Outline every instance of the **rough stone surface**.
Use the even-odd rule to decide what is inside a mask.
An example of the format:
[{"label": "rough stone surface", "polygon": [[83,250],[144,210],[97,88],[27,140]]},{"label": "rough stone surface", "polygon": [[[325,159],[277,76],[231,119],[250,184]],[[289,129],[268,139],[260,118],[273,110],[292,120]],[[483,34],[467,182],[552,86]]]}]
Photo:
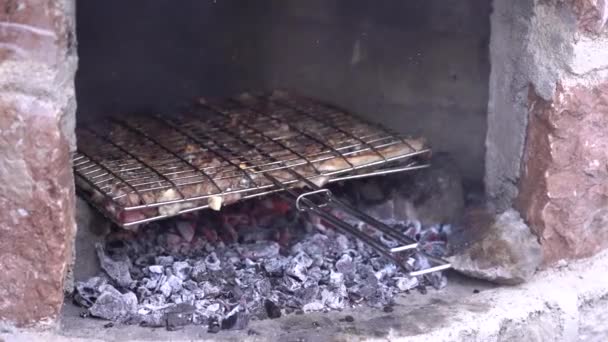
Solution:
[{"label": "rough stone surface", "polygon": [[54,0],[4,0],[0,17],[0,42],[0,60],[6,60],[10,59],[20,61],[24,59],[32,60],[52,65],[61,63],[67,50],[75,43],[72,26],[73,19],[65,15],[66,5],[72,7],[68,1]]},{"label": "rough stone surface", "polygon": [[21,325],[30,325],[51,320],[56,317],[63,301],[63,280],[72,252],[72,246],[75,229],[74,216],[75,199],[71,166],[70,146],[73,141],[73,132],[69,129],[74,119],[73,80],[75,65],[73,33],[73,2],[65,0],[0,1],[0,209],[0,302],[0,321]]},{"label": "rough stone surface", "polygon": [[608,69],[606,23],[608,1],[597,0],[542,1],[496,0],[492,20],[490,98],[489,102],[485,184],[488,197],[500,212],[510,206],[516,206],[528,224],[541,239],[546,265],[563,258],[582,257],[595,253],[606,246],[606,216],[605,163],[606,126]]},{"label": "rough stone surface", "polygon": [[608,326],[606,324],[608,317],[608,298],[604,298],[597,301],[590,300],[581,307],[580,316],[580,320],[579,337],[581,341],[595,341],[599,342],[608,339]]},{"label": "rough stone surface", "polygon": [[502,284],[512,285],[524,282],[530,279],[542,262],[542,254],[540,245],[528,226],[524,223],[517,211],[511,209],[495,217],[494,221],[486,230],[483,236],[474,242],[466,249],[460,253],[450,258],[453,268],[464,274]]},{"label": "rough stone surface", "polygon": [[68,141],[60,134],[57,119],[59,115],[53,103],[18,93],[1,93],[0,98],[0,144],[1,148],[0,175],[0,287],[0,319],[26,324],[56,316],[63,300],[63,279],[67,263],[71,258],[74,229],[74,192]]},{"label": "rough stone surface", "polygon": [[584,30],[593,33],[598,33],[604,28],[608,19],[608,1],[604,0],[571,0],[572,6],[578,20],[578,25]]},{"label": "rough stone surface", "polygon": [[551,263],[563,258],[589,256],[608,246],[608,81],[591,86],[560,87],[553,101],[548,102],[538,98],[535,94],[531,94],[532,106],[531,122],[528,131],[528,137],[523,175],[520,185],[521,191],[517,204],[526,220],[540,237],[546,262]]},{"label": "rough stone surface", "polygon": [[497,0],[493,2],[494,10],[491,17],[492,33],[490,44],[491,69],[486,144],[485,184],[488,197],[500,212],[510,207],[513,199],[517,197],[518,191],[517,183],[520,173],[528,120],[528,89],[532,85],[543,98],[549,99],[554,95],[555,85],[571,57],[576,27],[573,15],[566,6],[557,6],[553,1]]},{"label": "rough stone surface", "polygon": [[573,47],[572,57],[567,70],[574,75],[583,77],[582,81],[584,82],[586,78],[593,78],[593,73],[597,71],[608,70],[608,32],[600,37],[588,36],[583,36],[579,37]]},{"label": "rough stone surface", "polygon": [[[517,191],[512,181],[518,177],[527,121],[525,101],[525,91],[527,80],[518,56],[522,55],[525,48],[522,37],[528,36],[529,26],[529,18],[531,9],[527,1],[496,0],[494,4],[494,10],[491,16],[491,29],[490,48],[491,70],[489,82],[489,89],[488,116],[486,141],[485,186],[488,198],[496,202],[498,206],[507,208],[511,198],[515,196]],[[521,19],[515,20],[515,15]]]}]

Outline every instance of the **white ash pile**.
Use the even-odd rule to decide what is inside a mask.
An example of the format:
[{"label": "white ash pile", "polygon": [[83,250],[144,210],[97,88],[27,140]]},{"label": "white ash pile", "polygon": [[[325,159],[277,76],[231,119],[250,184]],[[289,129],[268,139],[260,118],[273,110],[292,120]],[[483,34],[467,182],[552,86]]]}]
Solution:
[{"label": "white ash pile", "polygon": [[[447,283],[445,276],[435,273],[411,279],[405,271],[360,242],[330,229],[317,219],[310,220],[300,216],[286,203],[273,197],[243,205],[236,205],[218,214],[203,213],[150,224],[136,232],[123,232],[109,236],[104,246],[97,246],[97,254],[104,273],[90,279],[76,283],[75,302],[87,309],[87,314],[113,321],[172,329],[188,324],[207,325],[210,332],[226,329],[243,329],[250,320],[279,317],[283,314],[333,310],[365,304],[376,307],[391,305],[396,294],[416,289],[424,292],[427,285],[442,289]],[[388,222],[405,234],[419,241],[425,251],[440,258],[446,250],[445,226],[435,226],[424,228],[417,222]],[[403,260],[415,270],[430,267],[423,255],[414,255]],[[392,241],[382,239],[389,247]]]}]

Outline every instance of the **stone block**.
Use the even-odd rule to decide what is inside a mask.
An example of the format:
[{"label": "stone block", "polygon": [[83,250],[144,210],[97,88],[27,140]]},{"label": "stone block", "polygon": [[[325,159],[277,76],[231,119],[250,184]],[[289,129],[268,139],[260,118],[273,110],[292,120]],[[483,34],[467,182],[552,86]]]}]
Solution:
[{"label": "stone block", "polygon": [[63,301],[63,279],[71,253],[74,233],[74,203],[75,199],[69,145],[60,130],[59,114],[54,103],[37,97],[15,93],[0,92],[0,166],[0,242],[0,320],[26,325],[53,318],[58,314]]},{"label": "stone block", "polygon": [[546,263],[550,264],[561,259],[586,257],[594,254],[608,246],[608,80],[592,85],[559,86],[553,101],[544,101],[532,92],[530,97],[531,110],[522,177],[519,183],[520,194],[516,202],[525,219],[531,227],[540,237]]},{"label": "stone block", "polygon": [[74,211],[75,201],[70,149],[74,144],[74,102],[73,80],[75,68],[74,0],[0,0],[0,209],[0,307],[0,322],[22,326],[29,326],[53,321],[63,305],[63,282],[72,254],[75,229]]},{"label": "stone block", "polygon": [[470,244],[467,248],[450,258],[453,268],[463,274],[501,284],[513,285],[521,283],[530,279],[540,265],[542,260],[541,248],[535,236],[521,218],[517,211],[510,209],[496,216],[475,241]]},{"label": "stone block", "polygon": [[75,48],[75,40],[72,15],[73,5],[72,1],[58,0],[1,0],[0,5],[0,61],[13,60],[21,61],[26,60],[31,60],[48,64],[54,65],[62,61],[65,55]]},{"label": "stone block", "polygon": [[599,33],[604,29],[608,20],[608,1],[604,0],[571,0],[571,5],[577,17],[579,27],[586,31],[593,33]]}]

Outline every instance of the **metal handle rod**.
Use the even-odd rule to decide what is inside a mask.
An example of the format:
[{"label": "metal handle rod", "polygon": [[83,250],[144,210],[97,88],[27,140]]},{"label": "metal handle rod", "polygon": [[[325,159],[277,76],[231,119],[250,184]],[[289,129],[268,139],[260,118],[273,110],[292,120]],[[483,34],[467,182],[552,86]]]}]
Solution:
[{"label": "metal handle rod", "polygon": [[424,164],[420,165],[415,163],[410,163],[405,166],[401,167],[390,168],[377,170],[371,173],[350,175],[340,177],[332,178],[327,183],[332,183],[340,181],[365,178],[372,176],[385,175],[400,172],[416,170],[426,168],[430,166],[429,164]]},{"label": "metal handle rod", "polygon": [[354,208],[348,204],[334,197],[332,199],[331,205],[345,211],[350,215],[358,219],[371,226],[395,239],[400,240],[403,242],[411,244],[418,244],[413,240],[395,231],[394,229],[361,211]]},{"label": "metal handle rod", "polygon": [[[318,190],[312,191],[304,193],[303,193],[296,198],[295,203],[296,208],[300,211],[305,211],[305,208],[302,208],[300,204],[301,200],[307,196],[323,193],[327,195],[329,197],[327,198],[332,198],[333,195],[329,189],[320,189]],[[323,204],[325,205],[319,205],[319,207],[324,207],[327,203]]]},{"label": "metal handle rod", "polygon": [[391,254],[392,253],[396,253],[401,252],[406,250],[415,249],[418,247],[418,243],[412,243],[412,244],[401,246],[395,247],[390,249]]},{"label": "metal handle rod", "polygon": [[446,270],[451,268],[451,264],[450,263],[446,263],[444,264],[440,264],[440,265],[421,270],[408,272],[410,277],[415,277],[435,272]]}]

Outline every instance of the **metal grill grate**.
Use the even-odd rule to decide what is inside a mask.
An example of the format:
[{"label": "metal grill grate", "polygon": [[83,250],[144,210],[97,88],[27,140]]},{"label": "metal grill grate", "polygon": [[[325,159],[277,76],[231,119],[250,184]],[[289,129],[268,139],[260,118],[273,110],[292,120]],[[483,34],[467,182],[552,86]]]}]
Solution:
[{"label": "metal grill grate", "polygon": [[[74,168],[79,189],[87,199],[118,224],[125,227],[213,206],[213,201],[227,203],[283,190],[287,186],[301,186],[303,177],[319,186],[328,182],[426,167],[416,163],[412,157],[429,152],[420,140],[408,139],[379,126],[368,123],[334,107],[305,98],[276,93],[272,95],[249,95],[218,102],[202,101],[194,107],[171,116],[160,115],[116,117],[77,129],[79,145],[74,157]],[[397,167],[387,168],[390,162],[398,163]]]}]

